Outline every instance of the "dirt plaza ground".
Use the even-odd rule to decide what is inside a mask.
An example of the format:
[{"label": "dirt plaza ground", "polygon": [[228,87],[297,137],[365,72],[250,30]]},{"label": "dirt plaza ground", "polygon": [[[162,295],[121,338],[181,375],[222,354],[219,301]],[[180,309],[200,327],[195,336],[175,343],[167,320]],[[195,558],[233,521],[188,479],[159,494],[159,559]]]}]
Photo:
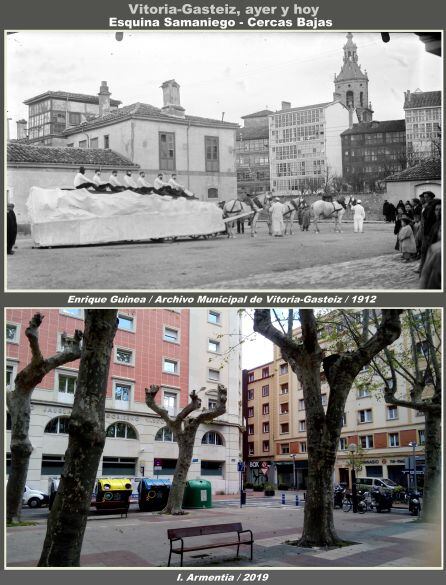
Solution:
[{"label": "dirt plaza ground", "polygon": [[7,269],[7,289],[12,290],[146,290],[279,289],[302,290],[321,289],[418,289],[418,276],[414,271],[416,263],[402,264],[400,254],[394,251],[395,239],[392,223],[366,223],[364,234],[354,234],[352,223],[344,223],[342,234],[334,233],[332,223],[322,223],[320,234],[300,231],[297,224],[293,236],[269,237],[265,223],[259,223],[257,238],[251,238],[248,231],[232,240],[220,235],[214,239],[185,240],[92,246],[73,248],[33,249],[31,238],[19,237],[14,256],[8,256]]},{"label": "dirt plaza ground", "polygon": [[[167,567],[169,547],[166,529],[211,524],[241,522],[244,528],[252,530],[255,539],[253,561],[249,561],[249,547],[241,547],[240,558],[236,558],[236,548],[209,549],[185,554],[184,566],[196,568],[257,567],[316,568],[343,567],[440,567],[440,542],[438,526],[421,523],[402,510],[394,510],[390,513],[368,512],[362,515],[334,510],[335,524],[340,537],[353,543],[341,548],[323,549],[302,549],[290,544],[301,536],[304,513],[303,506],[280,506],[280,497],[276,498],[276,505],[262,505],[264,497],[258,498],[258,505],[239,508],[234,502],[226,501],[223,496],[218,506],[203,510],[189,510],[187,515],[174,517],[164,516],[154,513],[141,513],[132,505],[128,517],[93,515],[88,519],[81,559],[81,567]],[[37,525],[7,529],[7,567],[35,567],[41,551],[46,529],[46,510],[40,510],[33,518]],[[172,567],[179,566],[179,556],[173,555]],[[222,535],[207,539],[222,540]]]}]

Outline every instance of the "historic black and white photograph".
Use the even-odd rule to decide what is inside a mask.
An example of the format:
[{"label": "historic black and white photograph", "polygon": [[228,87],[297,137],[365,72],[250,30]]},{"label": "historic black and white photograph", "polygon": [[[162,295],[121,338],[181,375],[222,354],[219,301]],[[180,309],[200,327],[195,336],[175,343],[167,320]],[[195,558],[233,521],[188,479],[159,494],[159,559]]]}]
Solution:
[{"label": "historic black and white photograph", "polygon": [[277,290],[342,289],[387,290],[441,289],[441,110],[442,66],[440,33],[381,32],[163,32],[11,31],[6,38],[7,162],[7,290],[179,290],[252,289]]}]

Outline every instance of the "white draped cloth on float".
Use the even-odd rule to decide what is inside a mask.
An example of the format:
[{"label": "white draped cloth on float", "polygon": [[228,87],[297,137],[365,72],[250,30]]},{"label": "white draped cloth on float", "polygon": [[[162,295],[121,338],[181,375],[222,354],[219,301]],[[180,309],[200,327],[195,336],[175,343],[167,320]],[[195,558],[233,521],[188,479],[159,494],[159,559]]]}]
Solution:
[{"label": "white draped cloth on float", "polygon": [[226,230],[221,209],[213,203],[154,195],[143,195],[130,191],[124,191],[117,193],[92,193],[84,189],[70,191],[51,188],[31,187],[27,203],[32,238],[36,247],[63,246],[73,246],[104,243],[135,241],[172,237],[207,235]]}]

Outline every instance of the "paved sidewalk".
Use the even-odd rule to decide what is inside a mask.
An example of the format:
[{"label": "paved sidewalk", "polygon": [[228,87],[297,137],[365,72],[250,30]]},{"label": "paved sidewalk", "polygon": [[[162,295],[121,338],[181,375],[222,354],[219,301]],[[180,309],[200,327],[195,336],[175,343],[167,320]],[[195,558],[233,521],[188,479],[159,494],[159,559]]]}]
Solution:
[{"label": "paved sidewalk", "polygon": [[[142,513],[132,510],[126,519],[115,516],[93,516],[88,520],[81,560],[82,567],[166,567],[169,547],[167,533],[169,528],[240,521],[244,527],[253,530],[255,540],[254,560],[249,562],[249,551],[241,549],[238,560],[235,548],[212,549],[185,554],[185,567],[306,567],[440,567],[439,531],[435,526],[419,523],[410,516],[402,513],[380,514],[370,512],[363,515],[356,515],[335,510],[335,525],[340,537],[357,544],[335,549],[301,549],[288,543],[300,538],[304,513],[302,507],[273,508],[269,507],[245,507],[241,509],[229,505],[225,508],[221,499],[217,508],[203,510],[191,510],[187,515],[175,517],[162,516],[156,513]],[[37,526],[7,529],[7,567],[35,567],[42,548],[46,527],[46,520],[40,519]],[[173,565],[178,566],[178,558],[173,558]]]}]

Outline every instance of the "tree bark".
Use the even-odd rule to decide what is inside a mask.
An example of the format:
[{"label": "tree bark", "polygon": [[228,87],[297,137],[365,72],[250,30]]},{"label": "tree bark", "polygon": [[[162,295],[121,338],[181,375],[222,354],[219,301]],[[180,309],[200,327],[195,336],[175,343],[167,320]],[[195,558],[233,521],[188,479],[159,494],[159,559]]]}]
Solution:
[{"label": "tree bark", "polygon": [[184,514],[182,504],[188,473],[192,458],[195,439],[199,424],[208,423],[226,412],[227,388],[219,383],[216,408],[209,410],[205,410],[195,416],[190,415],[201,408],[201,401],[194,389],[190,395],[191,400],[175,417],[171,417],[163,407],[156,403],[155,399],[160,388],[155,384],[146,389],[146,404],[150,409],[159,414],[173,434],[178,444],[179,454],[166,507],[159,513],[177,515]]},{"label": "tree bark", "polygon": [[428,409],[425,413],[425,472],[423,498],[422,519],[428,522],[438,521],[441,514],[441,417],[429,411]]},{"label": "tree bark", "polygon": [[[308,464],[309,469],[307,496],[304,514],[304,524],[299,546],[305,547],[322,546],[335,546],[342,543],[335,530],[333,518],[333,479],[338,443],[342,426],[342,418],[346,400],[356,377],[362,368],[370,362],[376,354],[396,340],[401,333],[400,310],[383,310],[381,322],[373,336],[369,337],[364,336],[357,350],[353,352],[343,352],[326,356],[318,343],[318,327],[313,310],[300,309],[301,339],[293,339],[284,335],[272,325],[270,311],[256,309],[254,316],[254,330],[276,344],[281,350],[282,356],[290,365],[297,377],[303,389],[306,417]],[[330,390],[326,413],[322,404],[321,393],[321,364],[323,367]]]},{"label": "tree bark", "polygon": [[16,518],[19,522],[21,518],[22,499],[27,477],[30,457],[33,450],[29,437],[29,429],[31,413],[31,402],[32,394],[35,388],[49,372],[69,362],[79,359],[80,355],[80,343],[83,335],[77,329],[73,338],[64,335],[62,339],[63,345],[63,350],[46,359],[42,355],[39,344],[39,329],[44,317],[41,313],[36,313],[30,321],[25,333],[28,339],[32,355],[30,363],[17,374],[14,383],[14,390],[8,392],[6,397],[8,410],[11,416],[11,465],[6,492],[7,522],[11,524]]},{"label": "tree bark", "polygon": [[73,408],[69,423],[69,442],[65,457],[65,463],[59,486],[48,521],[46,536],[38,566],[52,567],[59,566],[80,566],[80,556],[85,529],[98,467],[105,442],[105,406],[109,367],[114,338],[117,327],[117,309],[91,309],[86,311],[84,340],[79,371],[78,381]]}]

